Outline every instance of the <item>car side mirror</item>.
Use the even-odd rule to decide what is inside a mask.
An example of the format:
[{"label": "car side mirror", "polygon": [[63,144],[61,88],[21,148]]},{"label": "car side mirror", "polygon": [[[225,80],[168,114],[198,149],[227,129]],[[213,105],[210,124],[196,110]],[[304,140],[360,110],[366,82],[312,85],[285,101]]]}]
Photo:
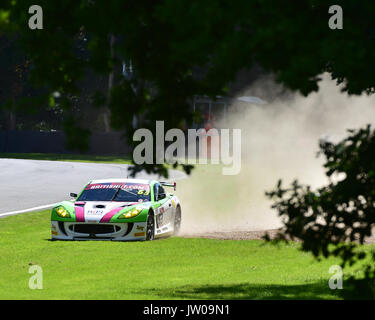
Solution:
[{"label": "car side mirror", "polygon": [[70,193],[70,197],[75,198],[77,198],[79,196],[75,193]]},{"label": "car side mirror", "polygon": [[162,200],[162,199],[166,198],[166,194],[164,193],[162,193],[158,195],[158,200]]}]

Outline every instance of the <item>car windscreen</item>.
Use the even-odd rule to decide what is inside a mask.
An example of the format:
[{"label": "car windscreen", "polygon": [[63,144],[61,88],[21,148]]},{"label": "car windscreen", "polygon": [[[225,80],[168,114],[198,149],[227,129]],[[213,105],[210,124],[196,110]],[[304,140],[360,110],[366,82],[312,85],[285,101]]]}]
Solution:
[{"label": "car windscreen", "polygon": [[99,183],[95,184],[91,184],[87,185],[85,189],[76,201],[107,201],[130,202],[141,202],[150,201],[150,188],[148,184],[132,183]]}]

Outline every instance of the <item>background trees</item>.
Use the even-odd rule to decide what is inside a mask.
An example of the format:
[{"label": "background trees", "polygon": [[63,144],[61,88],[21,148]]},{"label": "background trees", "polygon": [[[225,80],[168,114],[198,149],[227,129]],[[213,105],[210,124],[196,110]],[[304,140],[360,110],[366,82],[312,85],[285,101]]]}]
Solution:
[{"label": "background trees", "polygon": [[[27,27],[29,18],[28,9],[31,4],[28,0],[6,1],[2,6],[3,25],[19,34],[19,41],[33,65],[29,79],[35,86],[43,86],[49,94],[56,91],[61,94],[59,104],[65,113],[64,127],[72,147],[81,142],[73,136],[89,133],[80,128],[69,97],[80,95],[79,83],[88,72],[115,78],[108,97],[105,91],[91,94],[109,111],[111,127],[117,130],[126,130],[131,137],[133,115],[141,116],[139,126],[151,128],[157,119],[165,119],[166,129],[180,126],[181,121],[191,122],[192,116],[188,101],[196,94],[223,95],[227,93],[229,84],[240,70],[249,69],[258,64],[267,72],[275,73],[276,79],[288,87],[306,94],[318,89],[317,83],[322,72],[327,71],[340,83],[345,82],[345,90],[352,94],[372,91],[374,87],[374,29],[373,19],[375,10],[372,0],[356,3],[349,1],[338,1],[344,11],[345,24],[343,30],[332,30],[328,28],[328,7],[326,1],[318,0],[290,1],[286,0],[278,1],[265,0],[251,1],[238,0],[229,4],[225,1],[143,1],[139,2],[114,0],[107,1],[65,0],[52,2],[43,0],[38,3],[44,10],[44,30],[31,30]],[[131,61],[135,71],[134,76],[128,79],[123,78],[116,70],[123,61]],[[149,171],[160,171],[159,166],[148,166]]]}]

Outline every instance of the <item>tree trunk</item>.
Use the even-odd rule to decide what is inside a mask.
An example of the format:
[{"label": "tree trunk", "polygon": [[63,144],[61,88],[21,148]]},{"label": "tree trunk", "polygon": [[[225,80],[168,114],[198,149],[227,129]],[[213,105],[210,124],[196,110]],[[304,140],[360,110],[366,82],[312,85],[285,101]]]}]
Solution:
[{"label": "tree trunk", "polygon": [[9,127],[8,125],[9,130],[16,130],[16,113],[12,110],[10,110],[9,113]]},{"label": "tree trunk", "polygon": [[[110,123],[110,119],[111,113],[109,107],[111,96],[111,91],[113,87],[114,75],[114,69],[113,67],[110,73],[109,72],[108,83],[108,88],[107,103],[107,107],[103,115],[103,117],[105,132],[110,132],[111,130]],[[114,57],[114,46],[115,38],[113,34],[111,34],[110,37],[110,54],[112,60]]]}]

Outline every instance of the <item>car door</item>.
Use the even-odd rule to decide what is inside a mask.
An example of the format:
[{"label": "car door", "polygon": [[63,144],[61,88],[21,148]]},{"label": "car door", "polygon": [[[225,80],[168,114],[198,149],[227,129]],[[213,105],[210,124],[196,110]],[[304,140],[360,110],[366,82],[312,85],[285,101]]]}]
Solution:
[{"label": "car door", "polygon": [[170,196],[166,194],[164,188],[158,183],[154,185],[154,192],[155,200],[158,202],[159,206],[156,211],[157,211],[156,216],[156,224],[157,228],[161,228],[165,226],[173,220],[173,208]]}]

